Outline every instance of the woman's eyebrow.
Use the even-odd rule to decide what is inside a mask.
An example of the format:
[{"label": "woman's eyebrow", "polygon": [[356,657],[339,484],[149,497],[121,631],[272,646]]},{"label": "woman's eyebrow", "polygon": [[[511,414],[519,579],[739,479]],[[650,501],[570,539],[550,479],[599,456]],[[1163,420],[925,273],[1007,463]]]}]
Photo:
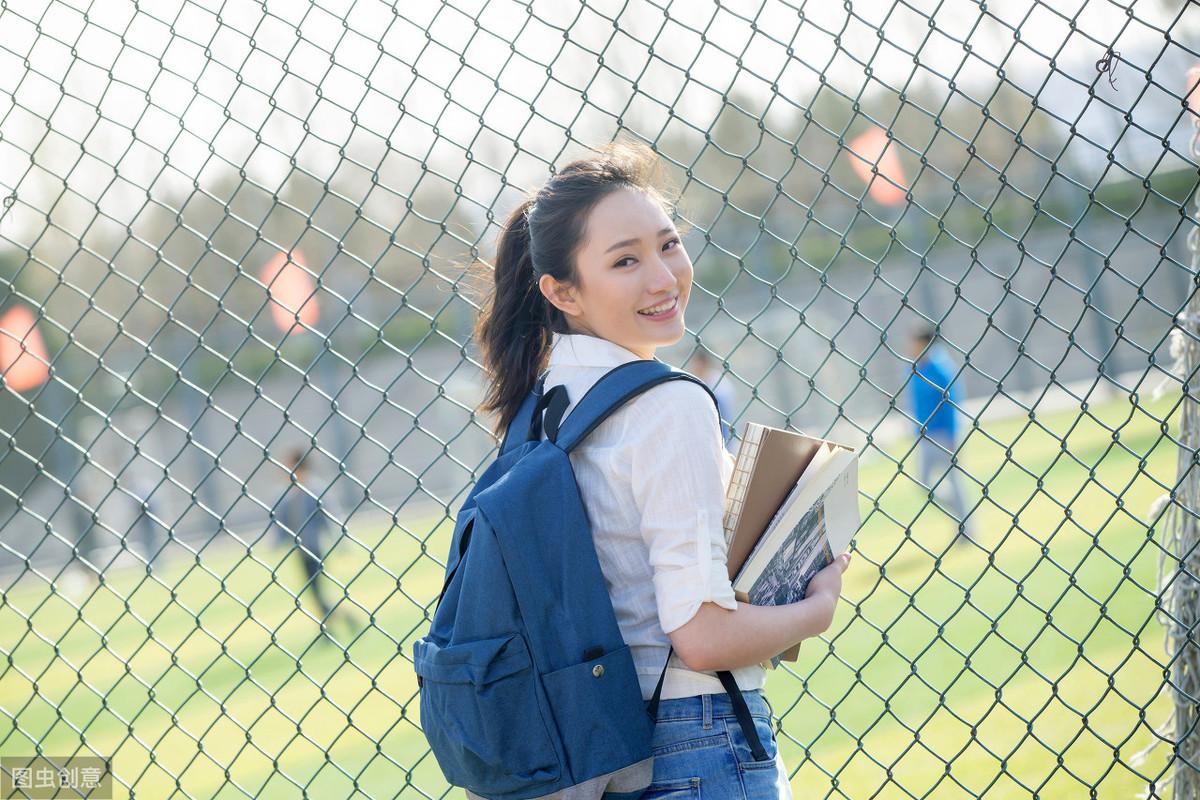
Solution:
[{"label": "woman's eyebrow", "polygon": [[[615,243],[606,250],[605,253],[611,252],[613,250],[632,245],[637,243],[641,240],[637,238],[632,238]],[[658,231],[657,235],[662,236],[671,232],[673,228],[667,227]]]}]

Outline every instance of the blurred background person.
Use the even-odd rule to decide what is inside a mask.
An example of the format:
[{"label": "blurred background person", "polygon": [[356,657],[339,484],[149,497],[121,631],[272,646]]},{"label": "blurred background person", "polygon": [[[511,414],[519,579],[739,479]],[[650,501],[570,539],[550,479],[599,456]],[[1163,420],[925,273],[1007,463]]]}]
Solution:
[{"label": "blurred background person", "polygon": [[326,599],[320,579],[323,573],[323,564],[327,551],[323,541],[329,525],[325,512],[320,502],[307,487],[310,477],[308,451],[298,448],[287,453],[285,463],[291,474],[291,482],[278,506],[277,528],[288,543],[293,544],[300,555],[306,581],[296,596],[300,598],[309,587],[319,610],[319,621],[327,626],[340,619],[348,626],[353,626],[353,621],[346,609],[337,609]]},{"label": "blurred background person", "polygon": [[77,501],[70,510],[68,519],[76,525],[77,533],[74,539],[71,560],[62,576],[63,586],[68,595],[77,600],[83,602],[100,588],[104,566],[101,561],[104,542],[102,538],[105,534],[97,501],[98,493],[82,473],[76,477],[72,492]]},{"label": "blurred background person", "polygon": [[736,452],[737,441],[734,437],[732,425],[734,399],[729,381],[718,383],[724,373],[707,350],[699,348],[692,359],[693,374],[705,382],[712,390],[716,398],[719,412],[721,434],[727,450]]},{"label": "blurred background person", "polygon": [[924,325],[915,332],[910,341],[910,357],[913,362],[914,375],[908,385],[911,412],[914,419],[921,482],[943,497],[948,493],[950,508],[958,526],[957,542],[975,541],[959,467],[951,464],[951,457],[958,450],[958,407],[962,399],[961,385],[954,380],[956,369],[944,346],[937,342],[933,326]]},{"label": "blurred background person", "polygon": [[135,507],[135,518],[130,530],[139,546],[142,554],[148,565],[152,565],[157,554],[162,546],[163,542],[157,531],[157,526],[152,517],[161,511],[153,497],[156,485],[147,473],[135,473],[130,489]]}]

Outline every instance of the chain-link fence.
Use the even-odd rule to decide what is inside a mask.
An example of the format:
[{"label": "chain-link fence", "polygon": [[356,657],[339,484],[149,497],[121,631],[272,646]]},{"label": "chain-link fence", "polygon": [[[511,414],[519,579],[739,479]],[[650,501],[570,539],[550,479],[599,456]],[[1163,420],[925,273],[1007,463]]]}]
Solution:
[{"label": "chain-link fence", "polygon": [[[768,679],[781,748],[797,797],[1195,797],[1194,576],[1194,389],[1196,220],[1199,6],[1181,0],[964,2],[509,2],[0,0],[0,756],[109,757],[116,797],[443,797],[448,791],[421,734],[409,643],[427,629],[455,509],[493,452],[471,324],[479,306],[463,267],[490,254],[499,219],[555,165],[621,133],[651,143],[679,185],[696,275],[684,340],[659,357],[688,369],[701,349],[715,353],[737,428],[751,419],[860,445],[862,526],[835,625]],[[929,324],[961,395],[951,433],[921,430],[910,402],[919,388],[912,334]],[[323,536],[292,536],[315,499],[330,522]],[[297,487],[288,472],[306,454]]]}]

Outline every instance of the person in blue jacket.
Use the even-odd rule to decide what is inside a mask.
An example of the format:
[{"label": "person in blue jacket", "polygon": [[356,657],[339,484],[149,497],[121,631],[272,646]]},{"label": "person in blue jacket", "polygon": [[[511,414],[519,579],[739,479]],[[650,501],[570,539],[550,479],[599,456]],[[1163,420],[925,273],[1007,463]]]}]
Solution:
[{"label": "person in blue jacket", "polygon": [[950,508],[958,525],[958,541],[973,540],[968,508],[959,467],[950,463],[959,446],[958,429],[962,398],[961,382],[955,380],[956,369],[944,347],[936,342],[934,328],[925,325],[912,336],[910,350],[914,373],[908,384],[908,392],[917,441],[921,481],[940,495],[949,494]]}]

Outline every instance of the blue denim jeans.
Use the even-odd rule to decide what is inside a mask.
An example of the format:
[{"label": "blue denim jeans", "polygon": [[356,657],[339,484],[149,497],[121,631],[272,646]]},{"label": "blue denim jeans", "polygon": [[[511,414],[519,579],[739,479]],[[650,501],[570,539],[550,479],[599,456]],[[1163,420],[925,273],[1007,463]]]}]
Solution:
[{"label": "blue denim jeans", "polygon": [[771,721],[772,711],[761,690],[742,691],[761,742],[770,760],[754,761],[749,745],[733,711],[731,700],[725,693],[664,700],[660,702],[653,738],[654,769],[652,783],[641,800],[792,800],[787,771],[778,752]]}]

